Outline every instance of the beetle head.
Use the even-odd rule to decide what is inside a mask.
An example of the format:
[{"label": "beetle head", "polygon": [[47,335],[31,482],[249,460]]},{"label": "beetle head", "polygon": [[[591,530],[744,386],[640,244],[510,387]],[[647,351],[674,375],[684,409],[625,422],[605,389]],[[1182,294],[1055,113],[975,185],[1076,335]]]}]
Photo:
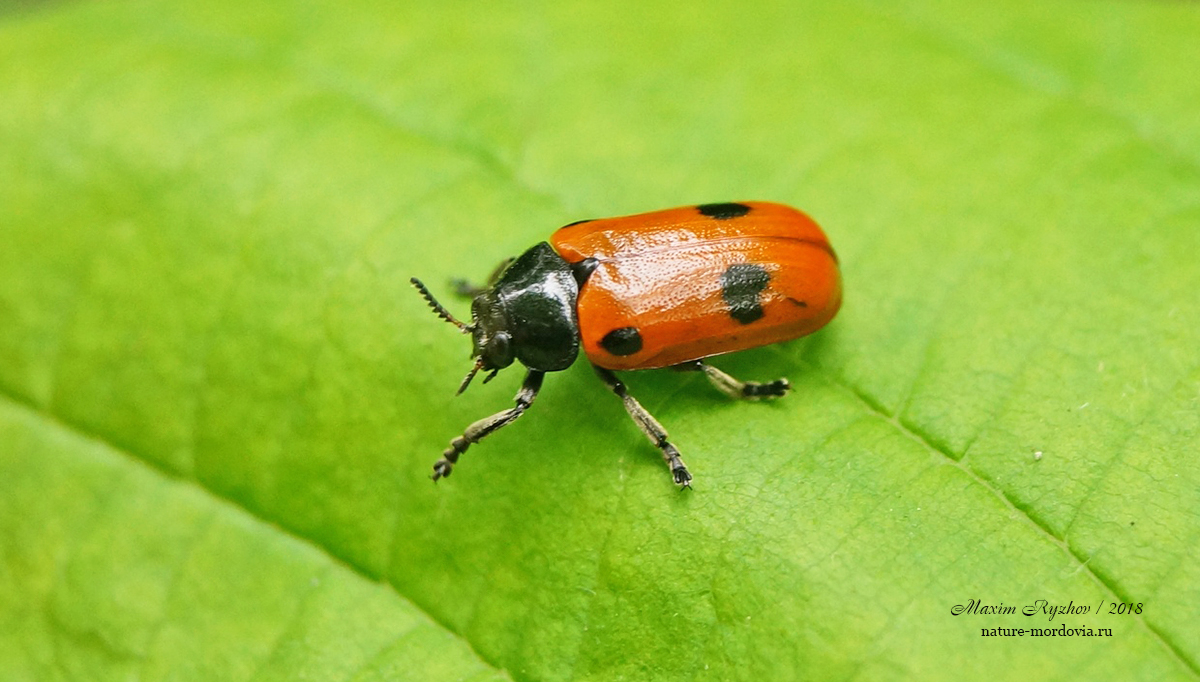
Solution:
[{"label": "beetle head", "polygon": [[472,306],[472,322],[468,324],[461,322],[437,301],[421,281],[414,277],[409,280],[423,297],[438,317],[456,326],[462,333],[471,335],[473,348],[472,354],[475,364],[461,382],[457,394],[461,394],[469,385],[478,371],[488,372],[482,383],[487,383],[502,369],[512,364],[515,357],[507,321],[491,290],[486,291],[475,297]]}]

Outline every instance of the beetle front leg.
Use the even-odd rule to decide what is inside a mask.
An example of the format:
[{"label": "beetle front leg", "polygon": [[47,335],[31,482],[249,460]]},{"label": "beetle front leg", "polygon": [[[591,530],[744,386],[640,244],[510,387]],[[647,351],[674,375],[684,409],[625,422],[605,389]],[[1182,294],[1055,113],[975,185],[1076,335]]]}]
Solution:
[{"label": "beetle front leg", "polygon": [[624,384],[610,370],[593,365],[595,371],[605,383],[622,401],[631,418],[655,446],[659,448],[676,484],[682,488],[690,488],[692,477],[683,461],[677,448],[669,442],[666,430],[634,397],[629,394]]},{"label": "beetle front leg", "polygon": [[486,436],[511,423],[521,416],[534,400],[542,384],[544,372],[529,369],[521,388],[515,396],[515,406],[475,422],[468,426],[462,435],[453,439],[450,445],[433,467],[434,472],[431,477],[435,482],[440,478],[448,477],[461,454],[467,450],[470,444],[476,443]]},{"label": "beetle front leg", "polygon": [[468,280],[461,278],[451,280],[450,284],[455,294],[460,297],[472,299],[480,294],[485,292],[495,285],[508,266],[512,264],[515,258],[509,257],[500,262],[489,276],[484,285],[474,285]]},{"label": "beetle front leg", "polygon": [[790,389],[790,384],[785,377],[774,381],[765,383],[755,382],[743,382],[701,360],[697,360],[673,366],[677,371],[702,371],[711,384],[723,393],[731,397],[739,399],[758,400],[765,398],[783,397]]}]

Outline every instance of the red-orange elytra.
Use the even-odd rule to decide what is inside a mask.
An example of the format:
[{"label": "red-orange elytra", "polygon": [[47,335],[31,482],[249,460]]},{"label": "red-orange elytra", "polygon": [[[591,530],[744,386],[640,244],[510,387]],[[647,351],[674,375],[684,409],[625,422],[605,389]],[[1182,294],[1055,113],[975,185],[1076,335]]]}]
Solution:
[{"label": "red-orange elytra", "polygon": [[569,264],[595,259],[594,269],[579,293],[577,308],[584,351],[593,364],[615,370],[656,368],[797,338],[821,328],[836,314],[842,299],[837,259],[823,232],[810,217],[788,206],[763,201],[672,209],[633,216],[582,222],[557,230],[550,243]]},{"label": "red-orange elytra", "polygon": [[766,383],[742,382],[704,362],[704,358],[801,337],[823,327],[841,306],[841,281],[837,258],[820,227],[803,212],[777,203],[743,202],[691,206],[616,218],[580,221],[556,230],[549,243],[540,243],[498,269],[486,287],[457,286],[459,292],[473,297],[471,324],[457,321],[416,278],[411,279],[438,315],[472,336],[474,365],[460,387],[462,392],[479,369],[490,372],[484,382],[518,359],[529,370],[514,407],[471,424],[445,451],[434,467],[433,480],[446,476],[469,445],[518,418],[532,404],[546,372],[564,369],[575,361],[580,345],[602,380],[619,397],[637,425],[661,451],[676,484],[689,488],[692,478],[665,430],[631,395],[612,371],[669,367],[703,372],[718,389],[737,398],[756,399],[783,396],[790,388],[785,378]]}]

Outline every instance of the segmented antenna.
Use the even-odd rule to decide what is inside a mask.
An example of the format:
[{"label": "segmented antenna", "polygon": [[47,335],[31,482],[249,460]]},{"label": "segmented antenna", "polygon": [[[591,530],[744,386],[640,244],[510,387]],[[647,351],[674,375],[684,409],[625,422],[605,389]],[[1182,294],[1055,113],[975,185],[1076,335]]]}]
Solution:
[{"label": "segmented antenna", "polygon": [[[409,281],[420,293],[438,317],[458,327],[461,332],[465,334],[470,334],[474,329],[473,325],[469,325],[462,322],[456,318],[443,306],[438,302],[423,283],[419,279],[412,277]],[[463,387],[468,383],[472,374],[468,378]]]},{"label": "segmented antenna", "polygon": [[459,387],[456,393],[456,396],[464,392],[469,385],[476,374],[482,367],[483,362],[481,358],[477,358],[475,364],[465,377]]}]

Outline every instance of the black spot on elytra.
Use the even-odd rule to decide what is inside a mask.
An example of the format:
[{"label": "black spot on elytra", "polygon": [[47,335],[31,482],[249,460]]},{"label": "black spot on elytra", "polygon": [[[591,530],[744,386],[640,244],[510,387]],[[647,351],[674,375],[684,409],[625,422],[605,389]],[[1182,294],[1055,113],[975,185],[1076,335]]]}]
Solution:
[{"label": "black spot on elytra", "polygon": [[760,301],[760,294],[766,287],[770,279],[769,273],[760,265],[752,263],[738,263],[730,266],[721,276],[722,297],[729,307],[729,315],[740,324],[748,324],[761,318],[764,314]]},{"label": "black spot on elytra", "polygon": [[697,206],[697,210],[704,215],[719,220],[726,220],[743,216],[747,214],[751,211],[751,207],[744,204],[736,203],[712,203]]},{"label": "black spot on elytra", "polygon": [[611,331],[602,338],[600,345],[608,352],[616,356],[627,356],[639,352],[643,346],[643,342],[637,327],[623,327]]},{"label": "black spot on elytra", "polygon": [[593,221],[595,219],[585,219],[583,220],[578,220],[563,226],[564,228],[573,226]]}]

